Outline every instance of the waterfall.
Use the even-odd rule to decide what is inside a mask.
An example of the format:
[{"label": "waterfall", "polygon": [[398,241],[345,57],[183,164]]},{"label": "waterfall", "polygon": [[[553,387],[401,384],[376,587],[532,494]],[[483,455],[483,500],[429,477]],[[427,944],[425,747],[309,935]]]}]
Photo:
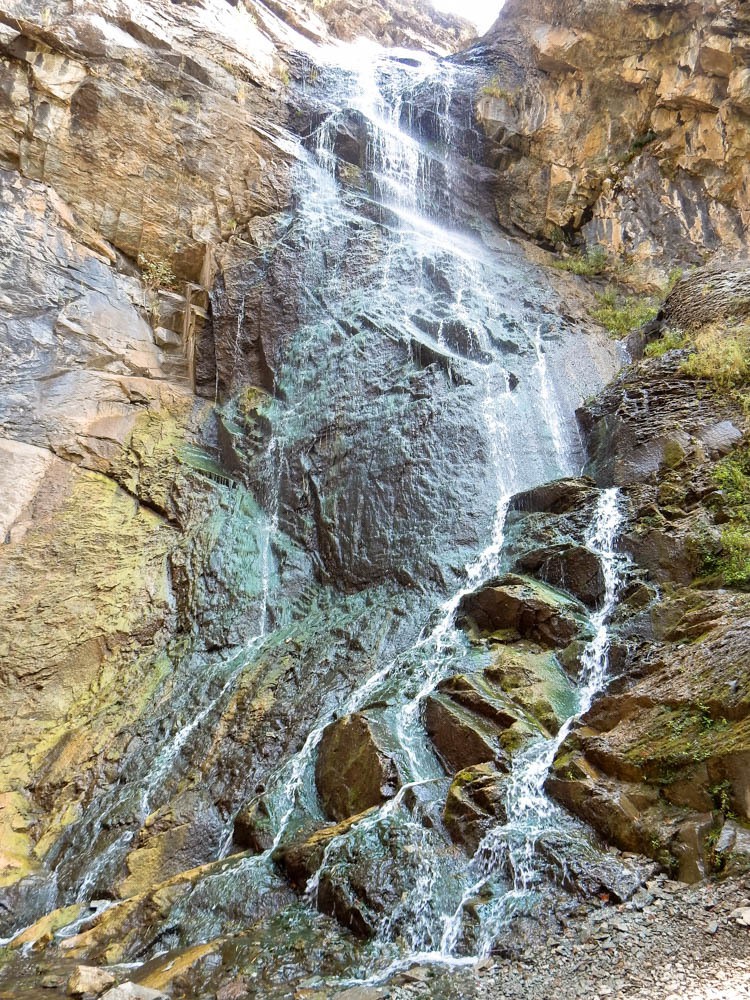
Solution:
[{"label": "waterfall", "polygon": [[615,607],[621,580],[622,557],[616,551],[618,533],[622,518],[617,489],[606,489],[599,496],[592,529],[587,539],[587,547],[599,558],[605,582],[605,592],[600,608],[591,615],[590,623],[593,634],[581,654],[582,668],[577,691],[576,711],[563,724],[553,738],[538,738],[514,756],[505,796],[505,805],[508,821],[490,830],[479,845],[471,864],[475,877],[468,886],[456,911],[447,922],[441,944],[441,954],[451,955],[460,943],[464,907],[500,871],[510,871],[513,885],[497,902],[479,940],[478,955],[488,954],[499,928],[534,898],[534,889],[540,879],[540,867],[536,847],[539,840],[551,832],[576,840],[581,834],[577,826],[545,793],[544,784],[555,755],[570,731],[573,721],[590,708],[593,698],[606,684],[608,675],[609,621]]},{"label": "waterfall", "polygon": [[[296,143],[295,204],[265,261],[273,280],[247,260],[248,280],[239,284],[230,329],[231,386],[243,385],[243,357],[256,316],[273,316],[260,294],[281,288],[288,307],[266,345],[274,389],[265,402],[256,456],[247,448],[246,482],[257,490],[254,546],[246,573],[257,583],[251,623],[230,655],[208,651],[182,665],[154,699],[149,751],[129,750],[122,767],[128,784],[94,798],[54,851],[60,881],[81,901],[121,877],[126,855],[148,815],[165,804],[187,774],[198,786],[222,779],[221,864],[185,892],[168,919],[189,924],[191,941],[224,933],[216,914],[240,885],[260,896],[281,883],[274,857],[303,831],[327,824],[315,785],[316,755],[326,727],[340,717],[366,710],[379,711],[393,738],[401,782],[395,795],[328,843],[304,896],[312,914],[326,876],[367,849],[368,838],[394,839],[410,862],[410,880],[397,905],[379,921],[367,977],[376,981],[416,960],[460,964],[476,961],[515,912],[531,906],[540,875],[534,845],[551,830],[579,839],[583,833],[543,794],[546,772],[572,721],[552,740],[537,739],[516,754],[507,786],[508,822],[491,830],[470,862],[448,847],[441,831],[424,822],[424,811],[443,801],[450,782],[421,723],[425,701],[442,679],[472,668],[472,644],[454,622],[462,599],[507,571],[506,523],[513,494],[578,471],[582,460],[573,411],[589,381],[557,377],[552,344],[564,341],[584,371],[588,341],[548,316],[546,278],[467,198],[456,106],[462,88],[474,93],[471,68],[357,42],[314,51],[321,77],[309,134]],[[274,675],[282,703],[285,678],[310,671],[311,681],[288,684],[298,700],[272,733],[262,781],[251,773],[255,715],[222,761],[202,771],[207,734],[240,689],[259,685],[258,702],[278,696],[262,688],[262,669]],[[616,539],[622,513],[614,490],[602,492],[588,546],[601,560],[607,595],[590,622],[593,635],[584,652],[577,711],[584,712],[607,679],[608,625],[620,583]],[[231,858],[233,826],[239,807],[257,793],[268,818],[267,847],[255,855]],[[465,918],[475,896],[488,895],[474,940],[466,941]],[[318,649],[321,619],[353,641]],[[344,162],[341,143],[344,130],[357,131],[356,148]],[[371,652],[360,636],[384,638]],[[85,867],[80,857],[96,845]]]}]

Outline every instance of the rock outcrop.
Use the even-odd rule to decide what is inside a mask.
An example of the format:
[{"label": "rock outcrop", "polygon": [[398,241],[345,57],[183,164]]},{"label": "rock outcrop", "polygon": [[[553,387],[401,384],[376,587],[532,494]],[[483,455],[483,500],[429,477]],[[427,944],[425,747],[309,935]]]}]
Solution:
[{"label": "rock outcrop", "polygon": [[[619,482],[631,508],[622,541],[644,577],[625,594],[614,620],[619,666],[613,682],[563,744],[548,781],[549,792],[622,849],[650,854],[684,881],[696,881],[715,871],[744,871],[748,863],[744,825],[749,821],[747,780],[750,745],[747,668],[747,594],[723,587],[747,589],[747,480],[745,475],[747,419],[742,404],[747,375],[741,364],[727,383],[716,366],[694,376],[690,351],[701,354],[700,332],[695,347],[686,333],[676,349],[636,362],[585,408],[582,417],[589,434],[590,469],[601,480]],[[717,273],[710,267],[682,280],[666,304],[664,323],[681,324],[684,331],[702,327],[709,318],[718,339],[734,337],[731,316],[742,315],[743,295],[711,297]],[[737,267],[724,287],[742,289],[747,272]],[[710,318],[702,311],[708,302],[715,302]]]},{"label": "rock outcrop", "polygon": [[745,59],[750,43],[750,20],[742,4],[731,0],[695,3],[612,0],[594,6],[522,1],[507,3],[495,25],[470,53],[489,69],[476,111],[492,144],[491,162],[497,167],[496,200],[500,221],[553,244],[580,234],[590,246],[602,243],[647,280],[662,281],[675,262],[700,264],[706,251],[746,248],[750,206],[747,193],[748,135],[748,72]]}]

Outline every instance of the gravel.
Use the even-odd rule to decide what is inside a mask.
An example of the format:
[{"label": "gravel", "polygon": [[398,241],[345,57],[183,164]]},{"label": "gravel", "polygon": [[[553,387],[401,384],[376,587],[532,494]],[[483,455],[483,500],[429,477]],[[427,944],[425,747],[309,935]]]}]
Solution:
[{"label": "gravel", "polygon": [[750,997],[750,927],[742,924],[742,910],[750,905],[750,875],[742,878],[690,886],[660,878],[648,883],[630,902],[616,906],[581,905],[571,914],[561,914],[546,939],[528,946],[521,954],[507,959],[493,956],[472,971],[432,971],[429,982],[393,983],[384,993],[393,1000],[428,996],[445,1000],[609,1000],[736,1000]]}]

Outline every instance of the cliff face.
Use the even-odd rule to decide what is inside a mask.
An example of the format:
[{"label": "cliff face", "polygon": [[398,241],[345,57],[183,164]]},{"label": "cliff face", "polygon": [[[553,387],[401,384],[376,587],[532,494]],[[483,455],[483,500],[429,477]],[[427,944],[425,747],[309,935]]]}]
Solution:
[{"label": "cliff face", "polygon": [[674,263],[701,263],[706,252],[746,249],[750,212],[748,181],[750,100],[747,58],[750,47],[750,21],[742,3],[734,2],[681,3],[620,0],[591,3],[517,2],[510,0],[495,26],[471,52],[489,69],[477,112],[492,143],[492,161],[497,168],[496,201],[499,220],[553,244],[580,234],[590,246],[601,243],[638,266],[646,278],[659,280]]},{"label": "cliff face", "polygon": [[[282,993],[291,929],[313,976],[321,962],[345,975],[362,956],[327,923],[296,914],[289,881],[247,857],[274,849],[293,883],[313,875],[331,839],[348,833],[353,813],[392,797],[404,777],[392,727],[398,691],[367,686],[394,662],[409,694],[435,667],[419,659],[430,616],[464,580],[464,567],[497,556],[497,497],[578,469],[584,459],[573,414],[582,399],[590,469],[600,487],[622,486],[627,506],[625,541],[635,567],[617,624],[618,685],[566,741],[549,784],[553,794],[625,850],[655,855],[693,879],[714,863],[705,836],[743,841],[747,813],[747,695],[728,676],[744,655],[745,596],[731,593],[721,526],[726,509],[703,502],[747,425],[741,399],[685,376],[683,354],[641,363],[599,395],[626,357],[591,318],[592,288],[539,266],[540,253],[486,221],[551,244],[583,237],[638,265],[638,281],[658,283],[676,262],[700,262],[705,251],[746,247],[748,218],[749,22],[738,4],[512,3],[485,39],[419,77],[387,108],[332,103],[346,83],[326,51],[338,39],[417,47],[441,57],[472,42],[467,24],[429,14],[421,3],[93,0],[51,6],[41,1],[0,4],[0,710],[6,750],[0,762],[0,936],[43,918],[13,944],[45,948],[59,928],[73,926],[64,953],[103,964],[169,954],[144,974],[153,985],[215,990],[225,972],[259,966]],[[473,845],[502,811],[499,775],[484,758],[506,765],[531,732],[557,732],[570,708],[591,611],[605,594],[601,569],[586,545],[599,491],[590,480],[567,482],[510,511],[512,572],[495,591],[507,620],[475,643],[426,702],[425,723],[444,766],[438,799],[412,798],[419,831],[440,829],[447,777],[458,771],[443,816],[457,842]],[[361,854],[321,885],[319,907],[365,935],[407,894],[419,851],[364,824]],[[696,743],[643,758],[665,720]],[[616,882],[606,865],[591,873],[563,857],[583,893]],[[273,778],[291,787],[281,846]],[[401,52],[379,71],[396,94],[399,68],[419,61]],[[358,48],[343,75],[363,79],[374,50]],[[294,771],[322,733],[315,775]],[[405,127],[431,154],[388,144]],[[334,723],[360,684],[370,700]],[[263,919],[277,955],[246,929]],[[696,314],[677,288],[672,317]],[[87,902],[102,894],[118,904],[98,915]],[[458,865],[456,852],[439,842],[439,864]],[[723,570],[699,588],[710,556]],[[421,224],[403,240],[398,226],[417,215]],[[718,728],[727,739],[720,753],[707,747]],[[723,320],[743,316],[743,292]],[[684,679],[697,657],[702,683]],[[660,611],[656,584],[672,588]],[[420,204],[405,198],[420,183]]]}]

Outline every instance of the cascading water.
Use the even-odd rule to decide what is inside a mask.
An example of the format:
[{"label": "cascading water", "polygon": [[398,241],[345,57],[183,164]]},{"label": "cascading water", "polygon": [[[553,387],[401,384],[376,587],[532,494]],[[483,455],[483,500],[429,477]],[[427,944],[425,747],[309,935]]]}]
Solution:
[{"label": "cascading water", "polygon": [[622,518],[617,491],[609,488],[600,494],[592,530],[587,542],[589,549],[600,559],[605,585],[601,606],[591,617],[592,637],[583,650],[575,710],[553,738],[538,738],[514,756],[505,797],[505,809],[509,820],[489,831],[480,844],[470,866],[475,879],[470,882],[454,915],[447,921],[441,945],[442,954],[452,954],[460,941],[464,907],[500,872],[511,875],[512,885],[497,901],[478,941],[477,951],[480,955],[488,953],[499,927],[534,900],[541,873],[537,845],[542,838],[566,839],[575,844],[581,841],[581,828],[549,799],[544,790],[545,782],[556,753],[568,734],[573,720],[588,710],[594,697],[606,685],[608,670],[609,633],[608,623],[615,607],[621,580],[621,558],[616,549],[618,532]]},{"label": "cascading water", "polygon": [[[463,198],[455,97],[472,71],[458,65],[358,44],[313,53],[320,65],[315,126],[297,153],[296,206],[263,266],[241,260],[250,273],[228,306],[231,370],[221,384],[239,386],[247,352],[246,324],[282,311],[276,342],[264,344],[263,363],[271,372],[260,409],[269,428],[259,455],[252,452],[237,413],[228,408],[224,427],[260,484],[251,557],[256,599],[253,621],[232,654],[187,667],[174,681],[168,721],[158,729],[146,761],[136,749],[124,758],[124,786],[99,796],[54,851],[59,883],[84,900],[121,876],[125,854],[150,813],[168,804],[187,774],[202,784],[219,775],[225,806],[215,858],[225,859],[175,903],[168,922],[190,928],[174,946],[223,934],[240,884],[248,898],[287,892],[273,857],[301,831],[326,825],[315,782],[316,753],[325,729],[334,719],[364,710],[376,711],[393,738],[401,786],[393,797],[329,842],[305,895],[314,908],[331,872],[354,864],[375,844],[395,843],[406,868],[399,901],[381,917],[355,978],[380,978],[417,958],[448,963],[474,962],[516,910],[530,906],[539,874],[534,845],[547,834],[583,835],[543,794],[544,776],[567,727],[553,740],[536,740],[516,756],[507,788],[508,823],[491,830],[470,863],[448,848],[443,833],[424,817],[444,799],[449,781],[421,724],[423,704],[438,682],[472,662],[469,641],[453,622],[462,599],[502,572],[509,498],[530,486],[578,472],[582,459],[572,410],[590,385],[555,372],[555,352],[569,332],[538,316],[548,291],[538,271]],[[238,717],[238,688],[273,700],[258,678],[270,662],[278,678],[311,672],[320,654],[317,629],[334,630],[346,637],[299,695],[286,719],[304,721],[306,738],[293,741],[273,732],[263,772],[239,736],[228,778],[204,764],[211,730],[231,702]],[[576,710],[584,711],[606,678],[607,624],[617,593],[616,534],[620,517],[616,494],[604,492],[588,547],[602,559],[606,598],[593,617]],[[267,828],[263,851],[232,861],[232,829],[237,810],[257,791]],[[82,840],[98,847],[86,866],[72,848]],[[468,909],[480,915],[469,941],[465,926]],[[421,136],[423,102],[429,104],[429,135]],[[284,300],[257,300],[281,287]],[[238,506],[247,499],[239,488],[230,500]],[[283,602],[285,585],[297,601]],[[582,337],[570,354],[587,349]]]}]

